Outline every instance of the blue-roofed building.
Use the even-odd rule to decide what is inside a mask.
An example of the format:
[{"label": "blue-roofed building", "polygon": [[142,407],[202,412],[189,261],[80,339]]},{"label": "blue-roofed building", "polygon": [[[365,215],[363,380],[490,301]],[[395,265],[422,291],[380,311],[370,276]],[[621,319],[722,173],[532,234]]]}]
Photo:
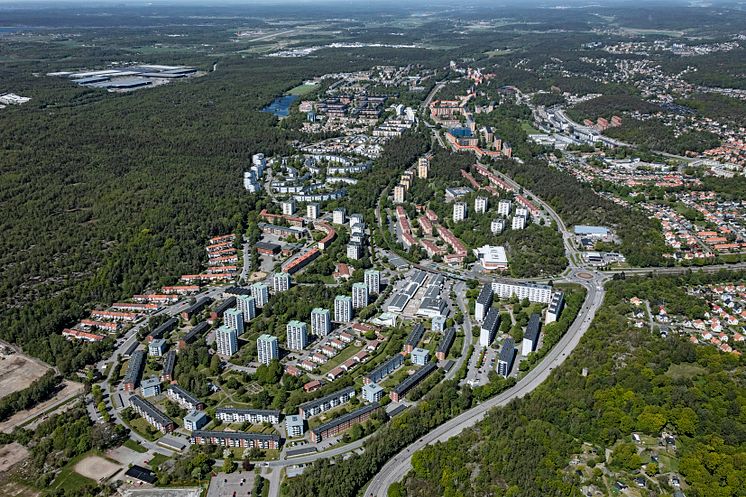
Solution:
[{"label": "blue-roofed building", "polygon": [[370,383],[363,386],[361,392],[362,398],[368,402],[377,402],[383,397],[384,393],[384,389],[375,383]]},{"label": "blue-roofed building", "polygon": [[304,435],[305,429],[304,420],[302,416],[298,415],[288,415],[285,419],[286,436],[289,438],[301,437]]},{"label": "blue-roofed building", "polygon": [[432,331],[436,332],[440,332],[442,333],[445,329],[446,317],[441,315],[437,315],[432,317],[431,322],[431,327]]}]

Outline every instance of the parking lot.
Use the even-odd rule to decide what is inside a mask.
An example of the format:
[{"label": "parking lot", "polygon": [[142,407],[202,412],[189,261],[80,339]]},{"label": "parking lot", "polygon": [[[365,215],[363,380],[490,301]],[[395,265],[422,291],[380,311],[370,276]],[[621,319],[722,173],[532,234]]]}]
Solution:
[{"label": "parking lot", "polygon": [[211,479],[207,497],[228,497],[251,496],[254,485],[254,472],[239,471],[231,474],[219,473]]}]

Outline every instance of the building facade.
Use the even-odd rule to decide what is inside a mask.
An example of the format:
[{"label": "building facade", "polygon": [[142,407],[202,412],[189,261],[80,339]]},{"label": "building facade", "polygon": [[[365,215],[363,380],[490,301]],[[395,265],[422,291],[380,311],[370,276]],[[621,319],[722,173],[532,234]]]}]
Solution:
[{"label": "building facade", "polygon": [[255,298],[251,295],[239,295],[236,302],[237,307],[242,313],[244,323],[248,322],[256,317],[256,303]]},{"label": "building facade", "polygon": [[368,287],[365,282],[357,282],[352,285],[352,305],[354,309],[358,309],[366,307],[368,304]]},{"label": "building facade", "polygon": [[236,330],[225,325],[223,325],[217,329],[216,333],[217,353],[226,356],[231,356],[237,352],[238,348],[237,332]]},{"label": "building facade", "polygon": [[467,216],[467,204],[463,202],[456,202],[453,206],[453,221],[458,222],[463,221]]},{"label": "building facade", "polygon": [[373,269],[367,269],[364,274],[364,281],[367,287],[369,295],[378,295],[380,292],[380,271]]},{"label": "building facade", "polygon": [[316,308],[311,311],[311,332],[313,335],[322,337],[328,335],[331,330],[331,317],[329,309]]},{"label": "building facade", "polygon": [[232,308],[224,312],[223,317],[224,324],[232,329],[236,330],[237,334],[243,334],[244,330],[244,324],[243,313],[240,309],[236,308]]},{"label": "building facade", "polygon": [[352,298],[348,296],[339,295],[335,297],[334,306],[334,320],[337,322],[349,322],[352,320],[353,314]]},{"label": "building facade", "polygon": [[255,304],[256,308],[263,308],[269,299],[269,290],[266,284],[258,282],[251,285],[251,293],[255,300]]},{"label": "building facade", "polygon": [[271,361],[279,359],[279,353],[278,338],[268,334],[263,334],[258,337],[257,342],[258,361],[262,364],[268,365]]},{"label": "building facade", "polygon": [[286,325],[287,345],[289,350],[298,351],[304,350],[308,342],[308,328],[306,323],[295,320],[293,320]]}]

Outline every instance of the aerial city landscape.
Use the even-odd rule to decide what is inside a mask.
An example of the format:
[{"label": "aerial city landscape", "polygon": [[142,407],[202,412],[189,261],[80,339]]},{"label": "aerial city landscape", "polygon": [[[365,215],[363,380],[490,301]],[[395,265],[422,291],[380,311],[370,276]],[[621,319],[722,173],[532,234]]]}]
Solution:
[{"label": "aerial city landscape", "polygon": [[472,497],[733,497],[746,495],[746,192],[746,5],[741,2],[391,2],[261,2],[0,3],[0,477],[0,496],[67,497]]}]

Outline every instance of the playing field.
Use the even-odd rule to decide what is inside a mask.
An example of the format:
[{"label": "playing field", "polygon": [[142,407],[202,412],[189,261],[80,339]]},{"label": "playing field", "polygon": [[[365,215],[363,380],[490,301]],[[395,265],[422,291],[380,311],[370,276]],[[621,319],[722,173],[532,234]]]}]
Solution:
[{"label": "playing field", "polygon": [[49,368],[41,363],[21,354],[14,353],[9,355],[0,354],[0,399],[12,393],[26,388],[35,380],[41,377]]},{"label": "playing field", "polygon": [[98,456],[90,456],[83,459],[76,464],[74,468],[75,472],[83,476],[91,479],[95,481],[102,481],[106,480],[118,472],[122,468],[120,465]]}]

